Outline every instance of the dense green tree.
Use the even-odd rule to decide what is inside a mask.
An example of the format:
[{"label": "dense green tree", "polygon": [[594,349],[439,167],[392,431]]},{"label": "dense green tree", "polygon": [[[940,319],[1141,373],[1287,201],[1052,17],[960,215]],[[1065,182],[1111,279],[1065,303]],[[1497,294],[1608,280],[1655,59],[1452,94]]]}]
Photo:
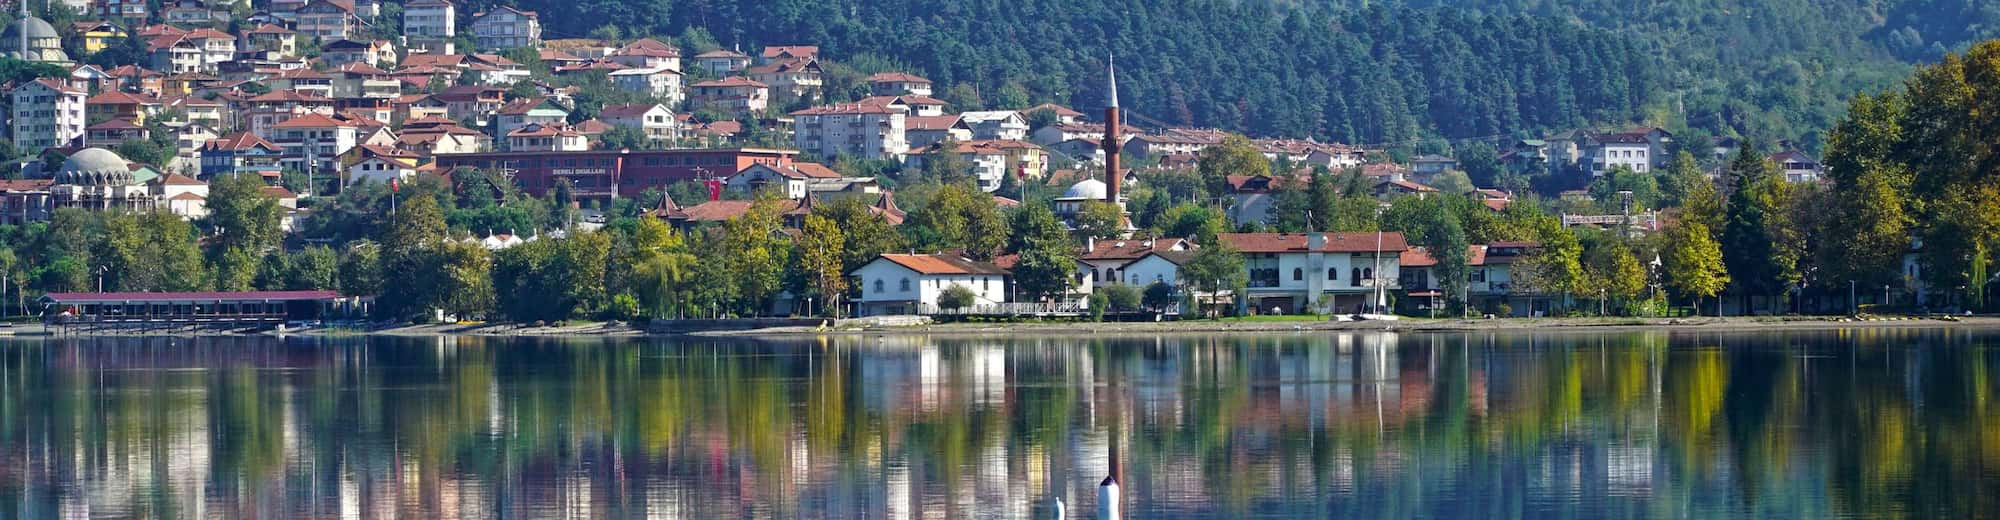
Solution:
[{"label": "dense green tree", "polygon": [[1720,293],[1728,284],[1730,280],[1720,243],[1713,238],[1712,233],[1704,224],[1696,221],[1686,221],[1666,229],[1662,250],[1663,274],[1667,285],[1683,295],[1694,299],[1698,310],[1700,298],[1712,297]]},{"label": "dense green tree", "polygon": [[1075,245],[1061,223],[1047,207],[1038,203],[1017,209],[1011,217],[1008,250],[1020,255],[1013,269],[1013,277],[1021,298],[1033,301],[1062,297],[1078,271]]},{"label": "dense green tree", "polygon": [[1732,293],[1743,296],[1747,305],[1749,297],[1774,295],[1784,290],[1788,274],[1794,267],[1787,264],[1772,232],[1774,214],[1781,211],[1773,198],[1774,192],[1782,188],[1774,167],[1752,146],[1745,146],[1731,163],[1729,171],[1734,189],[1730,194],[1721,241],[1726,266],[1732,282]]},{"label": "dense green tree", "polygon": [[1216,210],[1193,203],[1184,203],[1167,210],[1160,220],[1160,229],[1162,236],[1188,239],[1203,245],[1216,243],[1216,235],[1227,231],[1227,218]]},{"label": "dense green tree", "polygon": [[135,214],[112,214],[104,217],[103,230],[94,256],[104,269],[106,290],[125,291],[189,291],[199,289],[204,267],[194,227],[176,215],[160,212]]},{"label": "dense green tree", "polygon": [[1081,204],[1077,214],[1072,217],[1072,222],[1078,234],[1083,237],[1104,240],[1120,238],[1125,235],[1125,217],[1119,206],[1103,201],[1086,201]]},{"label": "dense green tree", "polygon": [[798,243],[798,259],[809,290],[817,296],[831,315],[838,317],[840,308],[839,299],[847,291],[847,280],[843,259],[845,252],[843,232],[836,221],[820,215],[807,215]]},{"label": "dense green tree", "polygon": [[1198,154],[1197,173],[1208,193],[1226,193],[1228,176],[1245,176],[1252,177],[1272,174],[1271,163],[1250,140],[1240,135],[1228,135],[1218,144],[1204,148]]},{"label": "dense green tree", "polygon": [[208,212],[205,222],[213,237],[209,241],[208,256],[216,290],[233,291],[250,290],[260,268],[259,263],[266,253],[278,247],[283,210],[276,199],[264,192],[265,184],[256,176],[229,175],[216,178],[211,182],[209,195],[206,201]]},{"label": "dense green tree", "polygon": [[993,255],[1007,240],[1006,221],[990,196],[967,184],[950,184],[939,187],[924,205],[911,213],[903,227],[912,246],[929,251],[962,250],[967,257],[977,260],[991,259]]},{"label": "dense green tree", "polygon": [[[1226,243],[1218,243],[1197,249],[1191,260],[1181,267],[1182,277],[1194,290],[1203,293],[1212,303],[1223,291],[1230,291],[1240,299],[1240,290],[1248,282],[1242,254]],[[1216,316],[1221,310],[1210,305],[1209,316]]]}]

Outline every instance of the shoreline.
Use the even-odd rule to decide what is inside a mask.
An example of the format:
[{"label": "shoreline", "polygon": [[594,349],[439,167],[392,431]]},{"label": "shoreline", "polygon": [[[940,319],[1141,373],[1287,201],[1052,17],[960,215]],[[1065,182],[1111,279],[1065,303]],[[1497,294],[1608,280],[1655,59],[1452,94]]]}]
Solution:
[{"label": "shoreline", "polygon": [[978,336],[1026,334],[1097,335],[1145,334],[1261,334],[1291,332],[1388,332],[1411,333],[1493,332],[1606,332],[1657,331],[1717,332],[1943,328],[2000,330],[2000,315],[1948,319],[1928,318],[1768,317],[1622,318],[1520,318],[1448,320],[1414,319],[1387,321],[1336,322],[1328,321],[1221,321],[1195,320],[1168,322],[986,323],[953,323],[903,327],[828,329],[785,327],[749,330],[697,332],[689,335],[708,337],[790,338],[838,335],[880,335],[911,334],[957,336]]},{"label": "shoreline", "polygon": [[39,324],[21,324],[0,330],[0,338],[103,338],[163,336],[305,336],[309,338],[363,338],[367,336],[399,336],[406,339],[428,336],[491,336],[495,338],[693,338],[763,338],[768,341],[817,336],[887,336],[894,334],[921,334],[925,336],[999,336],[1003,334],[1089,334],[1275,334],[1279,332],[1635,332],[1640,329],[1667,332],[1751,332],[1755,330],[1859,330],[1895,328],[2000,328],[2000,316],[1969,316],[1949,318],[1849,318],[1845,316],[1737,316],[1696,318],[1497,318],[1493,320],[1371,320],[1367,322],[1331,322],[1327,320],[1179,320],[1175,322],[991,322],[987,324],[917,324],[913,326],[853,326],[849,328],[821,328],[817,326],[777,326],[693,332],[648,332],[639,326],[614,322],[589,322],[567,326],[523,326],[519,324],[434,324],[360,330],[353,328],[310,328],[303,330],[248,332],[214,332],[205,329],[186,332],[81,332],[77,334],[52,334]]},{"label": "shoreline", "polygon": [[1864,317],[1799,317],[1579,318],[1417,319],[1342,322],[1297,320],[1244,321],[1082,322],[944,323],[905,326],[831,327],[789,326],[654,334],[634,325],[612,322],[537,327],[501,323],[420,325],[375,329],[314,329],[249,332],[216,331],[140,332],[99,331],[57,335],[37,323],[0,328],[0,338],[209,336],[344,337],[415,337],[460,336],[579,338],[604,337],[693,337],[774,339],[850,335],[924,335],[969,336],[1018,335],[1255,334],[1294,332],[1390,332],[1413,333],[1489,332],[1602,332],[1657,331],[1718,332],[1929,328],[2000,329],[2000,316],[1948,317]]}]

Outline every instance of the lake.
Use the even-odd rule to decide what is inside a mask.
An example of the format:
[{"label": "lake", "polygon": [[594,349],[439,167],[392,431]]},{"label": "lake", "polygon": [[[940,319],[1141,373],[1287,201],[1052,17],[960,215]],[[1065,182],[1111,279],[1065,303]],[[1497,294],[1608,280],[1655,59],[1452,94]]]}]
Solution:
[{"label": "lake", "polygon": [[1859,517],[1971,517],[2000,511],[1999,334],[1985,331],[1905,329],[1744,333],[1701,332],[1195,335],[1148,337],[1001,337],[851,336],[798,340],[423,338],[129,338],[0,340],[0,518],[140,517],[881,518],[1046,518],[1052,499],[1067,501],[1071,519],[1090,517],[1115,444],[1123,463],[1127,518]]}]

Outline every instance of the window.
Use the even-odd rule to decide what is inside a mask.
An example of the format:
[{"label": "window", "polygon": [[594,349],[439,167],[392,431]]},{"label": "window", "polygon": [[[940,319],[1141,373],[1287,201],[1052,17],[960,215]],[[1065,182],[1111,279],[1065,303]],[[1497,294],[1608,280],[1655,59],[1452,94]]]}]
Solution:
[{"label": "window", "polygon": [[1486,271],[1483,269],[1470,270],[1469,277],[1469,281],[1474,282],[1482,282],[1486,281]]},{"label": "window", "polygon": [[1292,279],[1295,281],[1298,281],[1302,280],[1302,269],[1298,268],[1294,268],[1292,275]]},{"label": "window", "polygon": [[1363,278],[1371,280],[1374,279],[1372,268],[1364,268],[1362,273]]},{"label": "window", "polygon": [[900,283],[900,291],[908,292],[911,288],[910,281],[908,278],[903,278]]},{"label": "window", "polygon": [[1351,270],[1350,285],[1357,287],[1361,285],[1362,275],[1360,268],[1352,268]]},{"label": "window", "polygon": [[1326,273],[1327,280],[1331,281],[1338,279],[1337,274],[1337,268],[1329,268]]},{"label": "window", "polygon": [[885,292],[884,283],[883,279],[877,279],[874,283],[874,292],[879,293]]}]

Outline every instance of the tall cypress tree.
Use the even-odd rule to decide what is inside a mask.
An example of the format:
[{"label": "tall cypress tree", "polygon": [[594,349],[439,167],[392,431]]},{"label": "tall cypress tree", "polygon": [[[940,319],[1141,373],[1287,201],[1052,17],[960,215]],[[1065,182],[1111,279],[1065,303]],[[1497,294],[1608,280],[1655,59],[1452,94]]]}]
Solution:
[{"label": "tall cypress tree", "polygon": [[1741,148],[1729,167],[1733,189],[1728,199],[1722,241],[1725,265],[1732,278],[1730,290],[1742,297],[1747,312],[1751,296],[1774,294],[1781,290],[1783,269],[1779,264],[1767,222],[1775,208],[1768,207],[1769,199],[1758,195],[1768,188],[1768,183],[1777,182],[1765,159],[1752,143]]}]

